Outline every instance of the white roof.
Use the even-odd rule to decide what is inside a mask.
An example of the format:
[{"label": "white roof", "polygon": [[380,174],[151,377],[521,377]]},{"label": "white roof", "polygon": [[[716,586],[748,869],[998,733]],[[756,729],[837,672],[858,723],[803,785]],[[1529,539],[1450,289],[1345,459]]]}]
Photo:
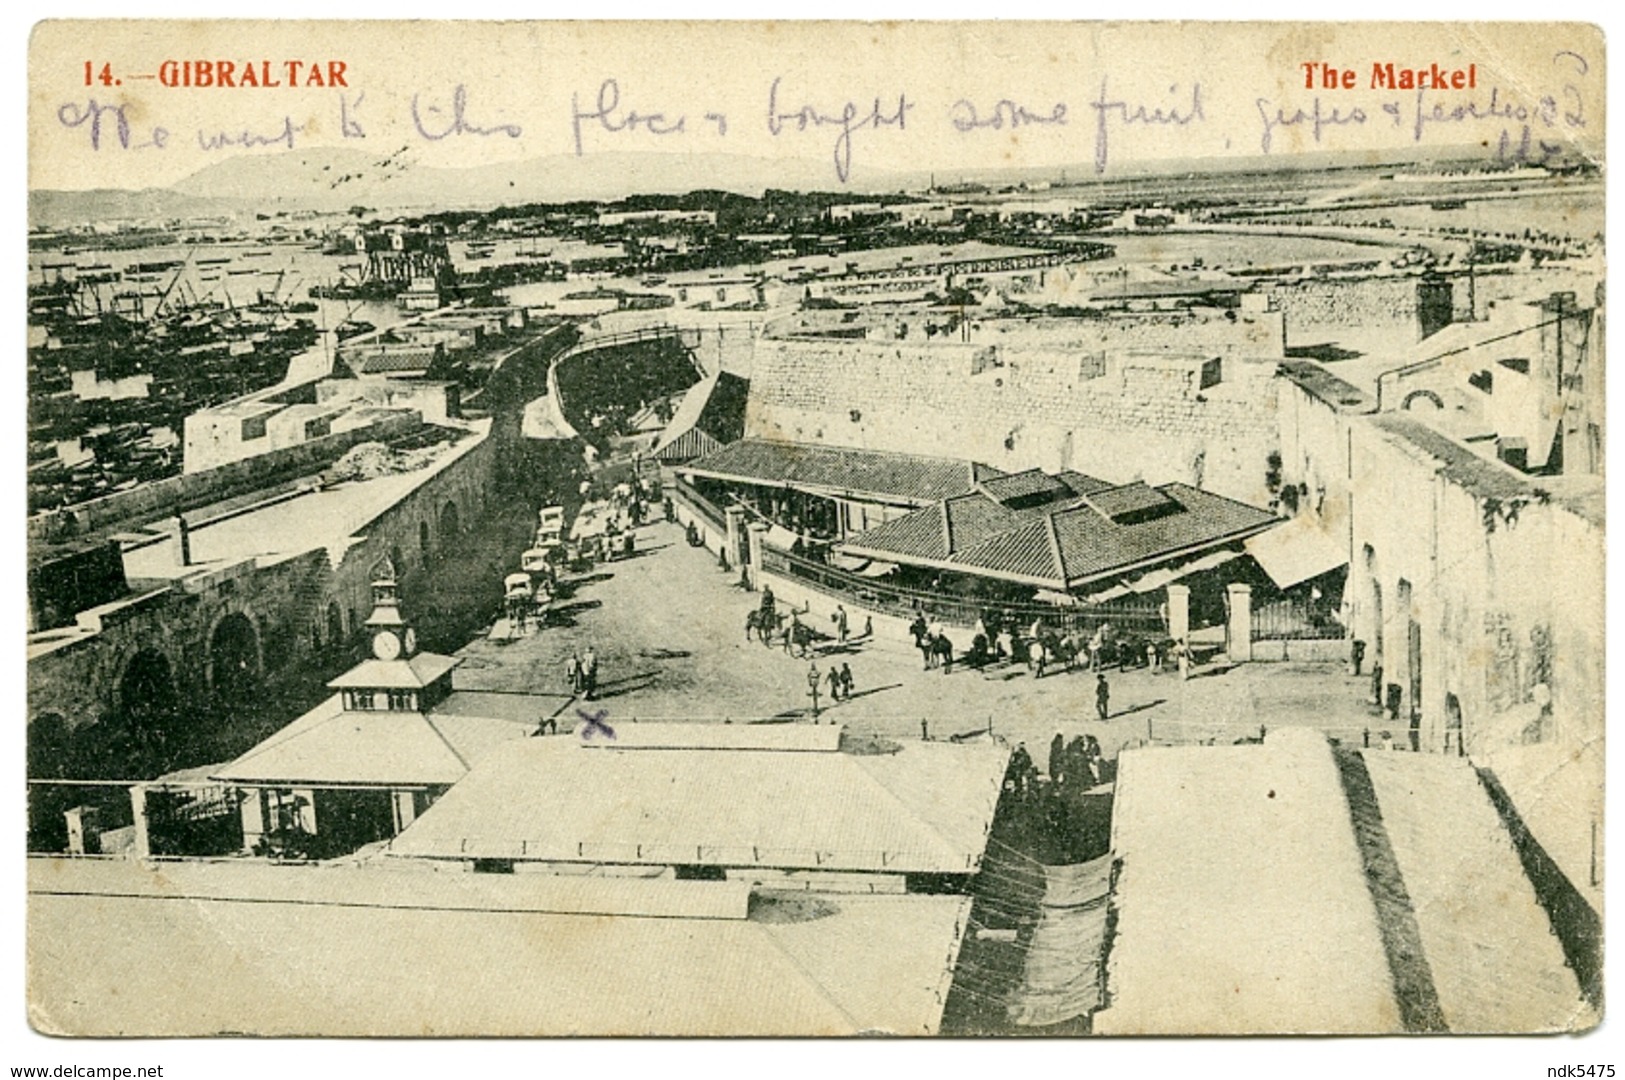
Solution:
[{"label": "white roof", "polygon": [[864,754],[742,749],[643,749],[546,737],[508,744],[490,756],[391,843],[392,856],[450,858],[476,857],[663,865],[682,864],[864,871],[970,873],[980,865],[1009,752],[991,744],[899,743],[897,753]]},{"label": "white roof", "polygon": [[758,724],[654,723],[614,723],[607,719],[615,733],[614,741],[585,736],[586,726],[578,732],[583,746],[596,748],[791,751],[834,752],[838,750],[843,728],[836,725],[812,725],[797,723]]},{"label": "white roof", "polygon": [[233,1032],[267,1036],[828,1036],[875,1032],[921,1036],[936,1033],[971,901],[962,896],[755,894],[748,918],[739,918],[736,883],[616,882],[612,911],[629,904],[661,916],[552,913],[552,909],[601,910],[579,881],[566,886],[545,874],[393,873],[369,867],[273,867],[235,862],[198,865],[52,859],[30,861],[28,916],[30,1020],[44,1032],[85,1036],[199,1036]]},{"label": "white roof", "polygon": [[454,668],[463,662],[463,658],[423,652],[404,659],[386,660],[374,658],[363,661],[328,683],[329,688],[340,689],[350,688],[365,689],[415,689],[427,686],[443,677]]},{"label": "white roof", "polygon": [[341,554],[372,522],[483,442],[490,421],[480,421],[480,430],[445,447],[422,468],[366,480],[343,482],[268,503],[235,515],[193,525],[189,539],[193,565],[181,567],[174,534],[159,542],[124,550],[123,556],[126,573],[133,578],[157,579],[191,575],[202,564],[256,557],[289,556],[324,547]]},{"label": "white roof", "polygon": [[1347,546],[1327,534],[1310,518],[1301,516],[1249,538],[1243,543],[1247,553],[1255,559],[1279,589],[1286,589],[1349,563]]},{"label": "white roof", "polygon": [[335,695],[212,774],[215,779],[238,783],[283,786],[362,785],[410,787],[451,785],[465,776],[472,764],[502,743],[525,737],[535,729],[534,723],[452,714],[385,711],[345,711],[339,695]]},{"label": "white roof", "polygon": [[[1345,751],[1344,768],[1369,780],[1344,784],[1324,735],[1301,729],[1277,729],[1263,745],[1128,750],[1120,759],[1113,832],[1121,868],[1115,889],[1116,937],[1108,960],[1110,1009],[1095,1015],[1094,1031],[1104,1034],[1397,1032],[1405,1029],[1394,985],[1406,985],[1413,1027],[1461,1032],[1526,1033],[1582,1029],[1595,1020],[1501,820],[1469,760],[1439,755],[1379,750]],[[1381,854],[1363,858],[1355,841],[1358,829]]]},{"label": "white roof", "polygon": [[1108,963],[1108,1009],[1094,1015],[1094,1030],[1101,1034],[1397,1033],[1403,1030],[1375,909],[1368,892],[1343,790],[1327,743],[1316,739],[1222,747],[1154,747],[1124,751],[1119,760],[1113,823],[1114,850],[1122,863],[1114,893],[1117,923]]}]

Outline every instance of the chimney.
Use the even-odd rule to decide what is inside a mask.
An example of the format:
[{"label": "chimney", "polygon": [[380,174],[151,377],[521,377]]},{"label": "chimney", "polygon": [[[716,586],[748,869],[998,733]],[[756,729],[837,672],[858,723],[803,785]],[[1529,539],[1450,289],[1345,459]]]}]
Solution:
[{"label": "chimney", "polygon": [[179,515],[178,520],[178,532],[180,565],[184,567],[192,565],[190,539],[191,528],[184,515]]}]

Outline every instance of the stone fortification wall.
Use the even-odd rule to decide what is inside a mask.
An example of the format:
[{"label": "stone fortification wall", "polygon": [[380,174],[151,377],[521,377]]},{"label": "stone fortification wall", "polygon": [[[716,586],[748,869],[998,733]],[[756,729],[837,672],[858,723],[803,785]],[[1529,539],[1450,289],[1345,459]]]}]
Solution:
[{"label": "stone fortification wall", "polygon": [[[972,458],[1007,470],[1072,468],[1113,481],[1185,482],[1260,505],[1267,503],[1266,460],[1276,443],[1274,364],[1235,360],[1213,364],[1221,350],[1139,352],[1065,347],[1046,341],[1034,346],[762,340],[757,347],[747,414],[748,435],[894,451]],[[1210,384],[1215,369],[1223,373],[1219,383]]]},{"label": "stone fortification wall", "polygon": [[368,425],[230,462],[215,468],[163,479],[59,510],[46,511],[28,519],[28,535],[30,542],[51,542],[65,540],[100,529],[185,512],[215,502],[254,492],[279,482],[322,469],[362,441],[388,441],[408,434],[422,426],[422,416],[415,412],[403,412]]},{"label": "stone fortification wall", "polygon": [[1278,286],[1273,292],[1274,300],[1285,316],[1287,337],[1294,344],[1310,343],[1304,335],[1319,335],[1331,330],[1357,328],[1410,327],[1420,337],[1418,279],[1411,277],[1375,277],[1361,280],[1306,280]]}]

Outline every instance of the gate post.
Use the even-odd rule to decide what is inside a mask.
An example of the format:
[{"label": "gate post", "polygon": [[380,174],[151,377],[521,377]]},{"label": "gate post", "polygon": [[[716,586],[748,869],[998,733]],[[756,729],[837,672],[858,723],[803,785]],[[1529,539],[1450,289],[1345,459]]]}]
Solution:
[{"label": "gate post", "polygon": [[764,523],[759,521],[753,521],[746,526],[749,564],[747,572],[749,581],[753,590],[760,591],[762,584],[761,580],[762,548],[769,527]]},{"label": "gate post", "polygon": [[1233,582],[1227,588],[1229,603],[1229,621],[1227,629],[1227,653],[1230,662],[1250,662],[1252,654],[1251,585]]},{"label": "gate post", "polygon": [[739,565],[744,521],[744,510],[738,507],[729,507],[725,510],[726,530],[726,539],[724,549],[724,556],[728,569],[734,569]]},{"label": "gate post", "polygon": [[129,792],[132,806],[134,829],[134,841],[131,855],[136,858],[148,858],[151,852],[149,823],[147,811],[147,787],[141,783],[130,786]]},{"label": "gate post", "polygon": [[1182,642],[1188,649],[1189,643],[1189,586],[1180,584],[1169,584],[1167,588],[1167,612],[1169,637],[1177,642]]}]

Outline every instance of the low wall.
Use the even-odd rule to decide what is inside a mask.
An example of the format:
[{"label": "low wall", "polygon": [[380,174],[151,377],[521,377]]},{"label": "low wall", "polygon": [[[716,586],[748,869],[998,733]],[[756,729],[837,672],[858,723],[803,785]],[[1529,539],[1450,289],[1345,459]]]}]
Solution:
[{"label": "low wall", "polygon": [[31,543],[60,541],[124,523],[178,514],[235,496],[261,490],[277,482],[315,471],[329,465],[358,443],[397,439],[423,426],[419,413],[405,413],[365,426],[222,465],[213,469],[172,477],[76,505],[35,515],[28,520],[28,538]]},{"label": "low wall", "polygon": [[1275,661],[1347,663],[1350,657],[1350,645],[1348,639],[1271,639],[1252,641],[1252,661]]}]

